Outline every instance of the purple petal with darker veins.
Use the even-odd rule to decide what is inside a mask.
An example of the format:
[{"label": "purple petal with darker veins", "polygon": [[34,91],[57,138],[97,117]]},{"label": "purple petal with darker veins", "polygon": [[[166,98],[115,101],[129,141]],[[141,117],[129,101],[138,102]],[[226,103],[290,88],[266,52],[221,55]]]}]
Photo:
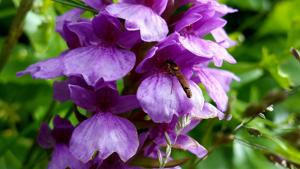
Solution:
[{"label": "purple petal with darker veins", "polygon": [[192,98],[189,99],[189,101],[191,101],[193,105],[193,108],[191,112],[190,113],[193,111],[201,111],[204,105],[204,98],[202,92],[200,88],[197,84],[192,81],[189,81],[190,88],[192,93]]},{"label": "purple petal with darker veins", "polygon": [[217,43],[226,48],[232,47],[232,46],[236,45],[236,42],[230,39],[227,34],[223,28],[219,28],[212,30],[211,33]]},{"label": "purple petal with darker veins", "polygon": [[96,102],[97,100],[93,91],[88,90],[80,86],[69,84],[70,97],[75,104],[79,106],[92,112],[99,110],[98,106]]},{"label": "purple petal with darker veins", "polygon": [[47,79],[58,77],[63,75],[63,72],[64,68],[62,60],[63,58],[68,52],[65,52],[60,55],[60,56],[42,61],[29,66],[23,71],[17,73],[17,76],[22,76],[26,74],[32,74],[30,75],[34,78]]},{"label": "purple petal with darker veins", "polygon": [[140,34],[139,31],[124,31],[126,32],[122,32],[117,41],[118,45],[122,47],[123,48],[127,49],[131,49],[133,47],[137,44],[141,42]]},{"label": "purple petal with darker veins", "polygon": [[227,52],[225,48],[214,42],[207,40],[202,39],[198,37],[190,35],[186,35],[188,36],[181,36],[179,39],[179,40],[184,47],[191,52],[198,56],[202,57],[213,58],[214,63],[216,66],[220,66],[223,64],[223,60],[225,60],[228,62],[233,64],[236,63],[236,60]]},{"label": "purple petal with darker veins", "polygon": [[175,145],[172,146],[185,150],[189,151],[194,154],[199,158],[202,158],[206,156],[208,152],[204,147],[200,145],[197,141],[190,137],[186,135],[179,135],[177,138]]},{"label": "purple petal with darker veins", "polygon": [[[95,91],[76,85],[71,85],[70,83],[69,87],[71,99],[73,100],[75,104],[94,113],[97,112],[107,112],[107,111],[111,112],[111,110],[115,110],[115,106],[118,104],[118,100],[120,97],[117,90],[114,89],[109,86],[105,86]],[[131,104],[127,105],[125,104],[127,103],[120,103],[121,107],[125,108],[129,108],[125,106],[131,106]],[[122,111],[117,108],[117,111]],[[127,100],[130,102],[133,100]],[[132,103],[134,107],[134,105],[136,103]],[[124,106],[121,105],[124,104]]]},{"label": "purple petal with darker veins", "polygon": [[136,152],[138,148],[139,144],[137,131],[134,125],[129,121],[127,119],[116,116],[109,113],[98,113],[92,117],[82,122],[74,131],[71,139],[70,146],[70,150],[73,155],[78,159],[84,162],[88,162],[92,157],[96,151],[98,151],[97,156],[100,159],[105,159],[113,153],[116,152],[119,156],[121,160],[125,162],[133,156]]},{"label": "purple petal with darker veins", "polygon": [[140,30],[141,38],[144,41],[149,42],[156,41],[160,41],[164,39],[167,35],[168,33],[168,28],[167,24],[163,18],[162,18],[148,7],[141,5],[125,3],[119,3],[115,4],[112,4],[106,7],[106,9],[110,15],[120,18],[125,20],[125,26],[127,30],[133,31]]},{"label": "purple petal with darker veins", "polygon": [[218,79],[219,83],[221,84],[223,88],[226,92],[229,91],[231,82],[234,80],[236,81],[240,81],[240,78],[238,77],[234,74],[228,71],[219,69],[207,68],[201,68],[206,70],[205,71],[211,72],[210,73],[211,75],[217,79]]},{"label": "purple petal with darker veins", "polygon": [[209,48],[205,45],[205,41],[197,37],[191,35],[188,35],[184,36],[180,36],[179,39],[180,43],[184,46],[183,47],[192,53],[198,56],[199,56],[207,58],[211,58],[213,57],[213,53],[212,52],[207,49]]},{"label": "purple petal with darker veins", "polygon": [[209,103],[205,103],[203,108],[202,111],[195,111],[192,113],[192,117],[194,118],[201,119],[199,120],[204,119],[213,118],[218,117],[220,121],[221,120],[225,118],[225,114],[219,110],[214,106]]},{"label": "purple petal with darker veins", "polygon": [[184,28],[190,25],[190,24],[195,22],[201,19],[202,17],[202,15],[197,13],[191,13],[187,15],[188,16],[182,19],[177,22],[176,21],[175,27],[175,31],[179,32],[180,31]]},{"label": "purple petal with darker veins", "polygon": [[141,84],[138,89],[137,93],[137,97],[143,110],[150,116],[153,121],[158,123],[167,122],[167,123],[171,121],[174,115],[182,115],[190,112],[192,108],[202,109],[204,102],[201,91],[197,85],[191,82],[191,88],[193,95],[191,99],[187,97],[177,78],[168,74],[160,73],[159,74],[155,74],[145,79]]},{"label": "purple petal with darker veins", "polygon": [[51,130],[47,124],[46,123],[42,123],[40,127],[39,133],[37,138],[37,142],[42,148],[47,149],[54,147],[55,143],[55,141],[51,134]]},{"label": "purple petal with darker veins", "polygon": [[228,97],[225,90],[224,89],[217,79],[208,71],[204,70],[206,69],[197,68],[197,70],[195,67],[196,74],[199,79],[206,89],[206,90],[211,98],[214,100],[218,107],[221,111],[225,111],[227,109]]},{"label": "purple petal with darker veins", "polygon": [[86,46],[96,44],[100,41],[94,32],[91,22],[77,22],[75,23],[71,23],[65,26],[69,29],[68,30],[75,34],[80,44],[80,46]]},{"label": "purple petal with darker veins", "polygon": [[165,10],[167,6],[168,2],[168,0],[152,0],[151,9],[157,13],[157,14],[161,15]]},{"label": "purple petal with darker veins", "polygon": [[97,46],[82,47],[80,48],[74,49],[67,53],[64,58],[63,61],[65,68],[64,74],[68,76],[75,75],[80,75],[84,78],[88,85],[95,86],[99,80],[103,79],[105,81],[113,81],[121,78],[127,74],[133,67],[135,63],[135,55],[133,52],[112,46],[104,45],[99,45]]},{"label": "purple petal with darker veins", "polygon": [[179,32],[180,31],[184,29],[186,27],[190,26],[198,21],[202,21],[200,20],[203,19],[204,16],[206,20],[207,17],[213,17],[211,16],[215,13],[214,12],[210,7],[208,4],[204,4],[206,5],[197,5],[192,7],[187,11],[184,14],[180,20],[175,23],[175,31]]},{"label": "purple petal with darker veins", "polygon": [[96,34],[100,39],[105,41],[112,42],[116,41],[119,37],[121,33],[121,25],[120,21],[116,18],[110,16],[103,13],[100,13],[100,14],[93,18],[92,23],[94,31]]},{"label": "purple petal with darker veins", "polygon": [[226,20],[219,18],[211,18],[211,19],[204,21],[200,21],[195,23],[193,26],[194,31],[193,32],[194,34],[200,37],[202,37],[206,35],[212,31],[213,30],[217,28],[221,28],[225,26],[227,22]]},{"label": "purple petal with darker veins", "polygon": [[83,12],[83,10],[79,9],[75,9],[71,10],[67,12],[63,15],[62,16],[58,16],[56,20],[56,31],[62,35],[62,37],[66,37],[64,35],[64,27],[65,23],[79,20],[80,18],[80,16]]},{"label": "purple petal with darker veins", "polygon": [[68,147],[64,144],[57,144],[55,147],[54,151],[53,151],[51,160],[48,165],[48,169],[65,169],[69,167],[69,168],[74,169],[88,169],[89,167],[75,158],[70,152]]},{"label": "purple petal with darker veins", "polygon": [[120,96],[118,99],[117,104],[113,106],[110,110],[112,111],[110,112],[117,114],[127,112],[129,111],[140,107],[139,103],[135,95],[129,95],[125,96]]}]

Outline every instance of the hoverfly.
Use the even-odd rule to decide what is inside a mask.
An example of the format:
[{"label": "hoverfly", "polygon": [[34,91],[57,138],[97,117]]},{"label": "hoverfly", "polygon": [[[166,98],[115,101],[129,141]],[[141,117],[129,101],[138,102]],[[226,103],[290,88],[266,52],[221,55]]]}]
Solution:
[{"label": "hoverfly", "polygon": [[166,66],[168,72],[176,77],[181,85],[183,89],[186,94],[187,97],[190,98],[192,97],[192,93],[188,82],[184,75],[182,73],[180,69],[177,64],[170,60],[168,60],[165,62]]}]

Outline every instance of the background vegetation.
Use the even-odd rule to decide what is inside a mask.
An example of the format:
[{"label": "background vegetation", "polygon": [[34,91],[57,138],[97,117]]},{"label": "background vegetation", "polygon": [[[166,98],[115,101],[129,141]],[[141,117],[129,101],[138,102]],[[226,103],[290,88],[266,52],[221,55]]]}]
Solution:
[{"label": "background vegetation", "polygon": [[[175,152],[176,158],[181,159],[184,155],[191,158],[184,166],[185,168],[200,169],[266,169],[299,168],[300,162],[300,63],[290,52],[291,46],[300,50],[300,0],[223,0],[222,2],[240,10],[238,13],[227,16],[228,24],[226,28],[232,38],[239,44],[229,50],[238,61],[237,65],[225,65],[225,68],[234,72],[241,78],[241,83],[234,83],[229,94],[230,100],[229,112],[233,117],[231,121],[219,121],[214,119],[204,121],[190,134],[202,144],[209,149],[210,154],[206,159],[198,160],[190,154],[182,152]],[[4,65],[0,75],[0,169],[38,169],[45,168],[50,157],[50,152],[40,149],[36,144],[35,139],[39,126],[42,121],[50,122],[54,114],[59,114],[76,122],[71,112],[71,103],[60,104],[52,101],[52,80],[32,80],[29,76],[17,78],[15,74],[29,65],[43,59],[57,55],[66,48],[66,44],[54,30],[56,16],[61,14],[70,8],[49,0],[35,0],[32,8],[27,14],[24,20],[24,27],[19,27],[15,24],[11,25],[16,15],[20,0],[0,0],[0,40],[1,58],[10,56],[7,63],[1,59],[0,65]],[[7,47],[8,43],[5,39],[11,30],[11,37],[21,33],[19,40],[14,47]]]}]

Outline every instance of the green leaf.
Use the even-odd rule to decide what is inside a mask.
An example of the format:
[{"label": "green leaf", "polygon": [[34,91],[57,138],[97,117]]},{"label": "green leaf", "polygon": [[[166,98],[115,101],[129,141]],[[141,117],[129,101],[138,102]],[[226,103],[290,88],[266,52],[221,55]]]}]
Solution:
[{"label": "green leaf", "polygon": [[300,48],[300,23],[299,25],[300,21],[300,14],[298,17],[293,19],[291,24],[291,28],[288,33],[288,45],[289,47],[293,47],[299,50]]},{"label": "green leaf", "polygon": [[262,53],[262,60],[260,64],[261,66],[262,67],[268,71],[281,87],[285,89],[289,89],[293,84],[288,74],[285,73],[281,70],[280,63],[277,59],[275,55],[269,54],[269,52],[267,48],[263,48]]},{"label": "green leaf", "polygon": [[245,10],[262,11],[266,11],[270,9],[271,5],[271,4],[270,0],[226,0],[226,1],[229,5],[239,7],[237,8]]},{"label": "green leaf", "polygon": [[288,0],[284,1],[279,1],[275,6],[273,10],[269,15],[267,19],[263,22],[263,26],[260,28],[259,33],[261,35],[271,34],[278,33],[285,33],[289,31],[292,25],[293,20],[298,17],[299,17],[300,13],[299,7],[300,5],[300,1],[296,0]]},{"label": "green leaf", "polygon": [[300,164],[300,151],[296,149],[281,139],[276,136],[266,129],[261,130],[263,129],[260,128],[259,130],[263,136],[259,137],[255,137],[249,134],[246,129],[242,129],[238,134],[235,139],[237,141],[249,147],[254,149],[259,150],[265,153],[265,152],[275,154],[280,156],[296,164]]}]

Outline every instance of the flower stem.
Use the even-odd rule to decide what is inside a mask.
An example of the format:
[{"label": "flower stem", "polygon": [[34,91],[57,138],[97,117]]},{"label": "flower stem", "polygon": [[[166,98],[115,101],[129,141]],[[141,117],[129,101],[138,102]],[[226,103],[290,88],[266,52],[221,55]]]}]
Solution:
[{"label": "flower stem", "polygon": [[31,8],[33,3],[33,0],[21,0],[19,7],[18,7],[16,15],[12,22],[11,27],[10,25],[10,30],[7,37],[6,38],[1,51],[0,56],[0,72],[2,71],[6,64],[10,56],[11,52],[16,44],[23,31],[23,25],[25,17],[28,12]]}]

